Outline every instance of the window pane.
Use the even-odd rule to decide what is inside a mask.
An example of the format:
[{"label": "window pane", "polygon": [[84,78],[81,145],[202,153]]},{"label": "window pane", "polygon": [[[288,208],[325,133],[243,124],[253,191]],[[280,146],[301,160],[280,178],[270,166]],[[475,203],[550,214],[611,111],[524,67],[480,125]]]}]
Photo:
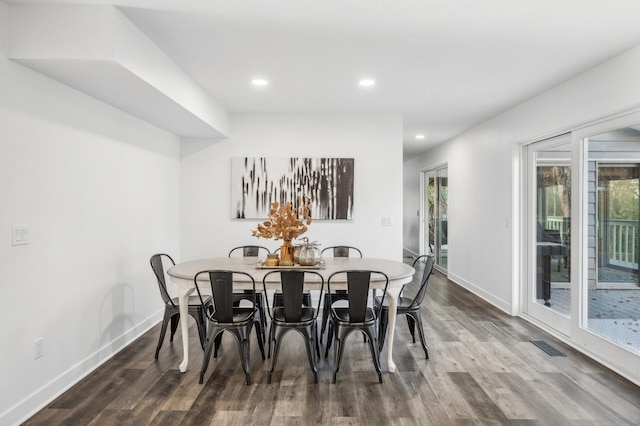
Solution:
[{"label": "window pane", "polygon": [[571,295],[570,288],[570,246],[571,192],[570,145],[566,144],[536,152],[536,185],[537,189],[536,206],[537,233],[536,242],[537,265],[536,272],[536,301],[569,316]]},{"label": "window pane", "polygon": [[627,127],[588,138],[588,164],[589,176],[587,213],[589,226],[587,259],[588,271],[583,290],[586,294],[587,328],[598,335],[627,348],[640,352],[640,292],[638,270],[639,188],[640,166],[640,131],[632,127]]}]

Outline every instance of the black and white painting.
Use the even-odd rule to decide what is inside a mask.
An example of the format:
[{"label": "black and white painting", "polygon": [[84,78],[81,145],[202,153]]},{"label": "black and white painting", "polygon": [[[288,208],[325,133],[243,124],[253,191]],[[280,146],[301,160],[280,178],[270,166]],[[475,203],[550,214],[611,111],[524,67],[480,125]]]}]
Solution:
[{"label": "black and white painting", "polygon": [[351,220],[353,212],[354,174],[354,158],[298,158],[244,157],[242,158],[232,158],[231,195],[232,217],[240,219],[267,219],[271,203],[276,201],[281,204],[290,201],[296,206],[299,198],[306,196],[310,198],[312,216],[313,220]]}]

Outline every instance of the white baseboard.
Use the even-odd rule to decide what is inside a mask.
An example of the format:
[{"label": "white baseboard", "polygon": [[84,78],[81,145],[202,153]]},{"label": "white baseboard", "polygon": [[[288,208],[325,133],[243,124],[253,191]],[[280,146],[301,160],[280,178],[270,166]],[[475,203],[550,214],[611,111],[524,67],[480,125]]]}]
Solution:
[{"label": "white baseboard", "polygon": [[101,348],[64,372],[0,415],[0,425],[18,425],[25,421],[43,408],[52,401],[113,357],[123,349],[161,321],[163,310],[161,310],[142,321],[118,337],[107,343]]},{"label": "white baseboard", "polygon": [[413,257],[417,257],[420,255],[409,248],[403,247],[403,256],[407,253],[411,254]]},{"label": "white baseboard", "polygon": [[487,292],[481,288],[466,280],[453,274],[449,273],[447,277],[450,280],[471,292],[479,297],[503,311],[512,317],[513,315],[511,312],[511,304],[507,301],[497,297],[492,294]]}]

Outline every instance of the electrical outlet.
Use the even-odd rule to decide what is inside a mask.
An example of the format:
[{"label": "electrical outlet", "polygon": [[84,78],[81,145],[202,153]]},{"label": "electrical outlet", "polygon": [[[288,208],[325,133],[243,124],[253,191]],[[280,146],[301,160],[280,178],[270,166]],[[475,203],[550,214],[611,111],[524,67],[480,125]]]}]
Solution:
[{"label": "electrical outlet", "polygon": [[43,338],[41,337],[42,338],[35,339],[33,343],[33,358],[36,359],[40,358],[43,354]]}]

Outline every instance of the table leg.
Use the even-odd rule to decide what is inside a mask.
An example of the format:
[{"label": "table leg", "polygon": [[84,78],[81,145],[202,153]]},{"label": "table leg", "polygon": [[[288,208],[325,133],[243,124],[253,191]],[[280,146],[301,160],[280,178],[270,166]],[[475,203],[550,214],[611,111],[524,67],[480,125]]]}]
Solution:
[{"label": "table leg", "polygon": [[181,330],[183,351],[183,360],[180,364],[179,368],[182,373],[186,372],[188,368],[189,356],[189,334],[188,325],[189,321],[188,304],[190,294],[195,290],[187,285],[177,285],[179,305]]},{"label": "table leg", "polygon": [[394,336],[397,312],[397,302],[401,288],[387,289],[387,295],[389,307],[388,317],[387,340],[387,360],[389,372],[393,374],[396,370],[396,366],[392,359]]}]

